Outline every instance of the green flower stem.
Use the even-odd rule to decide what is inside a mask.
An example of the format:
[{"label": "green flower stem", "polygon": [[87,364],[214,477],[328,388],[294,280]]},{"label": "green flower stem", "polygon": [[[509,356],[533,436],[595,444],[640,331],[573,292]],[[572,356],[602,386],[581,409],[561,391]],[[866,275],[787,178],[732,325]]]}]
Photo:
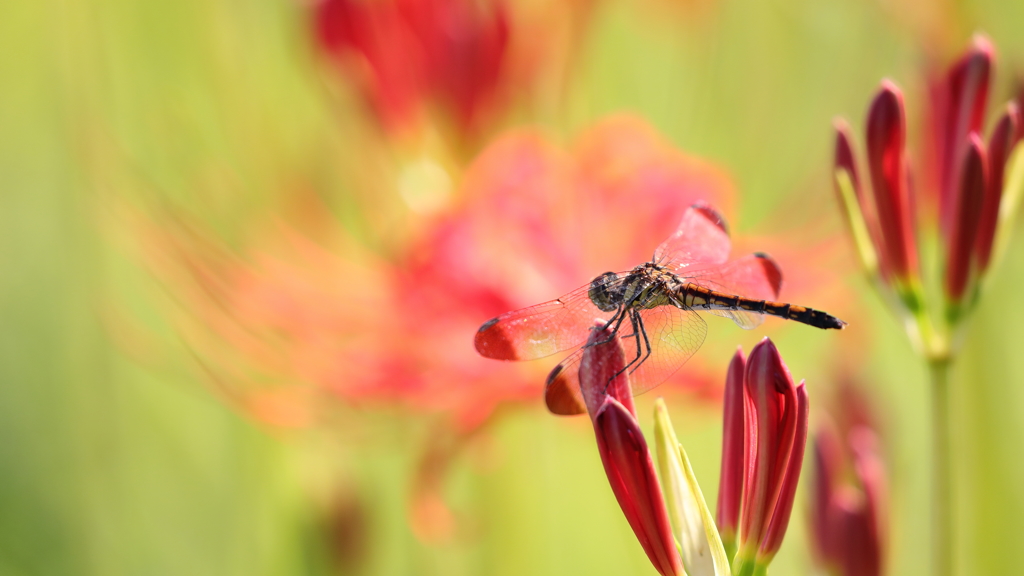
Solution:
[{"label": "green flower stem", "polygon": [[735,536],[735,534],[723,534],[722,537],[724,550],[727,558],[731,559],[735,559],[737,550],[737,546]]},{"label": "green flower stem", "polygon": [[737,556],[733,562],[732,571],[733,576],[754,576],[756,565],[752,557],[745,557]]},{"label": "green flower stem", "polygon": [[953,572],[952,496],[951,479],[952,478],[949,388],[949,377],[950,357],[930,357],[928,362],[932,388],[932,442],[933,446],[932,543],[933,566],[932,573],[936,576],[951,576]]}]

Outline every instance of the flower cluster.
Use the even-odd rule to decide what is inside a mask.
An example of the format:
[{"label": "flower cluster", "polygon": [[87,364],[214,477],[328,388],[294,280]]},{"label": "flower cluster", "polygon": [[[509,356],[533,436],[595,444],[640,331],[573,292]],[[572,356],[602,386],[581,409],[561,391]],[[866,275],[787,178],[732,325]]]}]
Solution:
[{"label": "flower cluster", "polygon": [[[912,176],[907,144],[907,125],[903,93],[892,81],[884,80],[869,108],[866,123],[866,177],[859,167],[849,127],[842,119],[836,122],[835,180],[864,267],[885,293],[895,295],[896,306],[907,318],[908,328],[928,356],[947,355],[952,333],[975,304],[980,283],[991,262],[999,222],[1009,220],[1018,193],[1008,175],[1013,150],[1022,137],[1021,115],[1015,103],[1007,104],[986,142],[983,132],[994,52],[988,40],[979,35],[934,91],[931,133],[935,138],[936,160],[926,172]],[[916,207],[919,203],[938,210],[935,226],[941,256],[940,278],[923,277],[934,268],[922,262]],[[915,200],[913,182],[928,184],[930,204]],[[931,284],[941,285],[941,296],[929,292]]]},{"label": "flower cluster", "polygon": [[662,575],[725,576],[729,575],[729,564],[711,513],[706,504],[684,450],[675,437],[664,402],[659,399],[656,405],[656,450],[661,483],[656,473],[654,461],[637,419],[622,344],[599,320],[591,332],[579,370],[581,388],[595,431],[599,453],[613,492],[626,518],[653,565]]},{"label": "flower cluster", "polygon": [[[748,362],[737,351],[727,375],[724,428],[725,433],[718,507],[717,530],[683,450],[674,436],[663,402],[659,400],[656,410],[656,435],[661,484],[655,474],[653,460],[636,418],[621,340],[612,337],[602,322],[595,324],[580,366],[580,383],[597,438],[598,449],[615,497],[653,565],[662,574],[684,574],[716,575],[764,573],[782,543],[792,509],[807,436],[808,401],[804,384],[795,385],[775,346],[767,338],[754,347]],[[674,526],[679,545],[674,544],[670,523]]]},{"label": "flower cluster", "polygon": [[795,384],[773,343],[766,338],[752,349],[750,358],[745,360],[741,350],[737,351],[729,367],[723,407],[723,453],[717,518],[726,549],[731,554],[735,552],[734,573],[741,574],[753,573],[767,566],[779,549],[789,521],[802,464],[808,426],[808,398],[804,383]]},{"label": "flower cluster", "polygon": [[[433,425],[431,434],[425,435],[422,466],[415,482],[413,517],[435,525],[446,466],[470,436],[485,426],[502,406],[541,405],[544,366],[517,364],[497,367],[474,352],[471,335],[482,319],[567,291],[603,269],[625,269],[650,257],[650,248],[670,234],[687,206],[704,199],[730,210],[734,188],[724,171],[679,151],[646,123],[620,115],[600,122],[580,134],[576,143],[561,147],[534,129],[510,133],[492,143],[467,170],[455,203],[432,218],[418,218],[410,224],[409,238],[388,254],[370,247],[381,243],[338,228],[327,207],[318,204],[287,221],[256,222],[233,249],[199,226],[164,213],[159,226],[140,218],[137,246],[148,251],[142,256],[186,311],[172,318],[218,396],[262,422],[278,427],[303,428],[339,423],[345,436],[366,434],[379,411],[402,414],[404,422]],[[711,402],[719,387],[708,365],[699,358],[665,384],[667,389],[687,390]],[[392,232],[367,223],[368,235]]]}]

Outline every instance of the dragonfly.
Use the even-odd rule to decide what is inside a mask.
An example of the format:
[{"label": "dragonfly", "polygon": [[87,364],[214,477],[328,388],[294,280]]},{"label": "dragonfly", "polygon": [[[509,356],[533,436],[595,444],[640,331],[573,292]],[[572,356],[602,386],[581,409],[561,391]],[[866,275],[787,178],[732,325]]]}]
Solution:
[{"label": "dragonfly", "polygon": [[625,272],[607,272],[560,298],[503,314],[484,323],[475,334],[475,349],[484,357],[501,360],[532,360],[577,348],[551,371],[545,385],[545,403],[551,412],[567,416],[586,412],[577,372],[589,333],[599,320],[611,338],[619,338],[630,360],[626,363],[633,395],[644,393],[668,379],[702,346],[708,327],[698,311],[728,318],[744,329],[757,328],[767,314],[824,329],[842,329],[847,323],[825,312],[802,306],[777,301],[782,281],[781,270],[769,256],[759,252],[728,262],[731,244],[724,218],[708,204],[696,204],[687,209],[677,230],[655,250],[652,260]]}]

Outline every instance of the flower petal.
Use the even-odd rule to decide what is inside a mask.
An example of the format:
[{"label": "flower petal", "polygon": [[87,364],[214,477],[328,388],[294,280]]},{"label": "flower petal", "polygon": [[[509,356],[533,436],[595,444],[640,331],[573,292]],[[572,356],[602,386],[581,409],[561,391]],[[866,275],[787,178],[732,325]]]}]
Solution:
[{"label": "flower petal", "polygon": [[748,462],[744,489],[741,534],[741,553],[747,555],[757,549],[765,536],[783,485],[797,427],[796,392],[792,379],[775,346],[769,339],[765,338],[753,348],[747,363],[745,386],[747,397],[745,416]]},{"label": "flower petal", "polygon": [[741,506],[744,472],[744,385],[745,360],[741,348],[735,354],[728,368],[723,404],[723,444],[716,518],[722,533],[722,539],[731,550],[735,553],[735,541]]},{"label": "flower petal", "polygon": [[795,497],[796,489],[802,468],[803,458],[807,438],[809,406],[805,384],[801,382],[796,389],[796,428],[792,442],[792,450],[787,462],[778,498],[765,536],[761,544],[760,551],[763,555],[770,558],[780,547],[788,525]]},{"label": "flower petal", "polygon": [[947,106],[944,116],[941,165],[942,177],[942,196],[940,204],[940,223],[942,232],[949,234],[954,226],[958,210],[957,189],[961,186],[963,165],[961,160],[964,156],[972,133],[980,133],[984,119],[992,65],[994,58],[994,48],[984,35],[976,35],[969,50],[954,64],[949,73],[946,98]]},{"label": "flower petal", "polygon": [[613,398],[628,410],[635,419],[636,415],[628,375],[624,369],[626,364],[622,341],[613,331],[604,328],[608,322],[597,318],[587,340],[579,369],[579,381],[588,411],[593,419],[609,397]]},{"label": "flower petal", "polygon": [[906,132],[905,117],[902,92],[891,81],[883,81],[881,89],[870,106],[867,125],[867,146],[868,164],[877,211],[882,251],[879,255],[882,261],[882,268],[902,281],[917,273],[917,252],[912,219],[910,195],[907,181],[905,148]]},{"label": "flower petal", "polygon": [[648,447],[637,422],[631,413],[613,398],[608,397],[605,403],[594,418],[594,424],[598,447],[604,467],[612,489],[626,518],[653,565],[663,575],[684,573],[679,555],[676,548],[665,504]]},{"label": "flower petal", "polygon": [[[684,574],[680,557],[675,545],[668,513],[649,449],[635,416],[625,364],[625,356],[620,339],[609,337],[608,331],[599,328],[605,323],[598,321],[588,340],[579,369],[579,377],[594,426],[600,456],[613,492],[626,518],[653,565],[663,575]],[[620,398],[631,403],[628,407],[623,405]]]},{"label": "flower petal", "polygon": [[1019,141],[1010,154],[1005,170],[1005,183],[1003,187],[1003,193],[1000,205],[995,239],[992,260],[996,260],[1004,253],[1009,241],[1024,193],[1024,147]]},{"label": "flower petal", "polygon": [[955,213],[948,245],[945,278],[945,292],[955,312],[959,307],[970,284],[975,276],[972,255],[976,241],[976,236],[986,193],[987,170],[984,144],[977,134],[972,134],[962,164],[962,181],[957,193]]},{"label": "flower petal", "polygon": [[730,574],[729,560],[709,509],[703,496],[683,447],[678,443],[664,401],[659,398],[655,405],[655,439],[660,471],[670,515],[678,532],[683,562],[689,576],[726,576]]},{"label": "flower petal", "polygon": [[1021,118],[1017,105],[1012,102],[1007,106],[992,135],[989,146],[989,176],[979,224],[975,249],[979,272],[983,272],[987,269],[990,259],[1005,179],[1005,171],[1009,157],[1017,140],[1018,131],[1021,125]]},{"label": "flower petal", "polygon": [[834,161],[834,183],[861,262],[869,277],[873,277],[878,271],[879,261],[875,246],[881,246],[876,212],[873,203],[866,195],[856,167],[849,128],[844,120],[839,119],[834,122],[836,133],[836,141]]}]

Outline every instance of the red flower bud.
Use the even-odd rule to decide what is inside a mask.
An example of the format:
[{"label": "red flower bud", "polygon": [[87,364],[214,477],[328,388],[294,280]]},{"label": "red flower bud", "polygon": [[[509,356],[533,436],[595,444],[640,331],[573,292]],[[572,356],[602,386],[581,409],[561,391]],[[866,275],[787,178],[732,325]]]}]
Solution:
[{"label": "red flower bud", "polygon": [[945,97],[946,107],[940,121],[940,168],[941,172],[940,229],[946,234],[950,233],[957,218],[959,191],[962,180],[962,162],[972,133],[982,133],[990,81],[990,73],[994,57],[994,49],[986,36],[978,35],[973,38],[971,48],[954,64],[949,73]]},{"label": "red flower bud", "polygon": [[627,520],[655,568],[663,575],[684,574],[682,562],[675,544],[666,507],[651,455],[633,410],[628,377],[625,367],[625,355],[619,338],[614,338],[610,331],[602,330],[605,322],[599,322],[589,337],[579,368],[579,378],[584,397],[594,425],[599,453],[614,494]]},{"label": "red flower bud", "polygon": [[992,134],[988,150],[989,166],[989,175],[978,228],[975,250],[979,274],[987,269],[991,256],[992,245],[994,240],[1004,182],[1006,164],[1014,146],[1020,138],[1021,120],[1017,103],[1010,102]]},{"label": "red flower bud", "polygon": [[[856,426],[849,433],[845,450],[832,427],[824,426],[815,435],[813,457],[815,472],[811,503],[812,513],[811,529],[816,561],[838,576],[880,576],[882,569],[882,557],[884,537],[880,515],[884,502],[884,470],[877,452],[877,441],[873,433],[865,426]],[[842,482],[844,467],[849,469],[853,483]]]},{"label": "red flower bud", "polygon": [[968,286],[976,276],[976,270],[972,263],[972,257],[976,243],[976,237],[986,191],[987,171],[984,145],[977,133],[971,135],[963,162],[961,185],[957,192],[955,215],[947,249],[947,259],[945,281],[944,285],[947,296],[953,304],[961,302]]},{"label": "red flower bud", "polygon": [[867,147],[868,165],[874,194],[879,230],[879,257],[882,269],[904,282],[917,272],[917,252],[905,155],[906,126],[902,93],[892,82],[884,81],[869,110],[867,128]]},{"label": "red flower bud", "polygon": [[745,473],[742,498],[740,553],[741,561],[767,564],[779,549],[788,523],[801,467],[807,428],[808,406],[806,391],[803,384],[795,385],[774,344],[765,337],[752,351],[746,365],[744,386],[745,394],[744,426],[745,430]]},{"label": "red flower bud", "polygon": [[735,541],[741,505],[741,494],[743,489],[744,469],[744,434],[744,384],[745,362],[741,348],[735,354],[728,368],[723,404],[723,442],[721,468],[716,516],[716,522],[727,551],[734,550]]}]

